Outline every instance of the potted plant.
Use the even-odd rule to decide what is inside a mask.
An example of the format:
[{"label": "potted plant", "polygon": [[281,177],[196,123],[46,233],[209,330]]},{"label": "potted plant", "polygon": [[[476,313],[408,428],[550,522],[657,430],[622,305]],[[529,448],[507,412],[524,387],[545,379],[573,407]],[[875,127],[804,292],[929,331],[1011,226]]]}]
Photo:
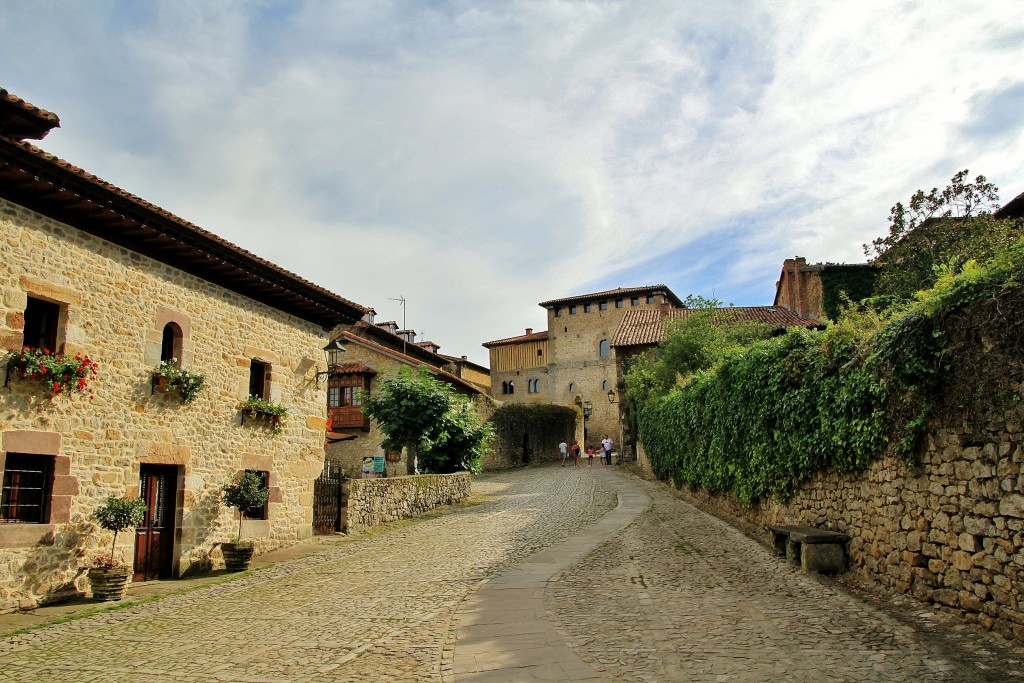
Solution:
[{"label": "potted plant", "polygon": [[153,372],[153,388],[160,388],[166,391],[172,391],[178,394],[186,404],[193,401],[205,386],[205,377],[203,373],[195,372],[176,366],[177,359],[163,360]]},{"label": "potted plant", "polygon": [[101,601],[118,601],[123,598],[131,568],[114,557],[118,532],[137,527],[143,521],[146,511],[146,505],[143,500],[136,498],[119,497],[111,495],[107,497],[106,501],[92,513],[92,517],[100,527],[114,533],[110,555],[95,557],[87,573],[92,589],[94,599]]},{"label": "potted plant", "polygon": [[236,407],[242,412],[243,423],[246,415],[253,419],[262,419],[269,420],[272,424],[273,433],[277,434],[281,432],[288,414],[288,409],[283,405],[275,403],[271,400],[264,399],[254,395],[250,395]]},{"label": "potted plant", "polygon": [[269,495],[269,490],[264,484],[260,476],[253,472],[245,472],[239,479],[237,483],[225,485],[222,490],[222,500],[227,506],[238,508],[239,525],[237,538],[232,542],[222,543],[221,548],[224,558],[227,571],[243,571],[248,568],[254,551],[252,541],[241,539],[243,511],[251,509],[261,507],[267,502]]},{"label": "potted plant", "polygon": [[52,352],[48,349],[25,347],[19,350],[10,349],[5,357],[7,368],[7,380],[35,381],[57,394],[92,393],[87,383],[95,377],[98,365],[86,355],[78,354],[73,356]]}]

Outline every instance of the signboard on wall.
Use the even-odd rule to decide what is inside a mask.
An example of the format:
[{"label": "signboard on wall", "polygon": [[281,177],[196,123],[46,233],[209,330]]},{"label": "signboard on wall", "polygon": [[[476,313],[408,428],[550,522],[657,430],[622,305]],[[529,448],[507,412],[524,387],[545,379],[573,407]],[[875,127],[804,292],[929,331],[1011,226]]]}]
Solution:
[{"label": "signboard on wall", "polygon": [[366,479],[378,478],[383,477],[385,465],[385,456],[383,454],[375,456],[362,458],[361,478]]}]

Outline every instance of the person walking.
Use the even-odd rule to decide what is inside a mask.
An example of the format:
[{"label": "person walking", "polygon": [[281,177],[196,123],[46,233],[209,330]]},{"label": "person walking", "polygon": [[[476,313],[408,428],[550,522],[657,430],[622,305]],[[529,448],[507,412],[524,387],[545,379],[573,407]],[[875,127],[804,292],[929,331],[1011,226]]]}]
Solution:
[{"label": "person walking", "polygon": [[563,440],[558,446],[560,454],[561,462],[561,466],[564,467],[568,456],[568,448],[567,443]]},{"label": "person walking", "polygon": [[592,467],[594,455],[594,449],[593,445],[589,445],[587,449],[588,461],[588,467]]},{"label": "person walking", "polygon": [[602,445],[604,460],[608,466],[612,464],[612,446],[613,442],[606,434],[602,441]]},{"label": "person walking", "polygon": [[581,447],[575,439],[572,445],[572,452],[574,463],[574,468],[579,468],[581,459]]}]

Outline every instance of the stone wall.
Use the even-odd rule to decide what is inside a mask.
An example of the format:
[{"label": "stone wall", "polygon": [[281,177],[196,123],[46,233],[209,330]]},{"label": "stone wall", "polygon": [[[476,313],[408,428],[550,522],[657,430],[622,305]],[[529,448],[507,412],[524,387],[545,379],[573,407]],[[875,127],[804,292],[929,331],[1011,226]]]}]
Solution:
[{"label": "stone wall", "polygon": [[[22,346],[25,305],[29,296],[61,304],[61,339],[67,353],[85,352],[100,365],[91,395],[55,396],[35,382],[13,380],[0,391],[0,461],[7,452],[53,456],[56,470],[49,524],[0,524],[0,611],[43,602],[86,590],[80,564],[112,540],[87,519],[106,495],[139,495],[140,466],[161,465],[176,469],[178,493],[174,513],[174,576],[212,564],[215,545],[236,535],[236,512],[220,505],[220,488],[245,468],[269,471],[271,494],[266,520],[246,521],[243,533],[254,537],[259,551],[295,542],[312,534],[312,483],[322,470],[326,393],[311,380],[316,359],[322,357],[323,331],[317,326],[0,199],[0,338],[4,349]],[[151,391],[151,373],[159,361],[161,334],[166,320],[177,322],[185,334],[182,352],[186,367],[205,373],[207,386],[193,403],[185,404],[177,395]],[[242,420],[236,405],[248,392],[249,366],[253,358],[271,364],[270,395],[290,408],[283,432],[275,436],[264,423]],[[134,534],[119,534],[117,553],[130,563],[133,556]]]},{"label": "stone wall", "polygon": [[[1020,402],[986,425],[968,427],[966,420],[954,428],[939,425],[931,431],[919,466],[911,470],[902,460],[886,456],[860,475],[822,474],[805,483],[788,502],[764,501],[747,507],[730,495],[711,496],[702,491],[684,491],[698,503],[727,517],[735,517],[759,527],[770,524],[806,524],[843,531],[853,537],[850,546],[851,571],[889,592],[908,594],[1020,642],[1024,642],[1024,454],[1024,408]],[[642,466],[647,462],[641,450],[639,459]]]},{"label": "stone wall", "polygon": [[360,531],[385,523],[424,513],[441,506],[463,502],[468,499],[471,491],[471,476],[467,471],[453,474],[404,476],[379,479],[350,479],[345,482],[343,491],[347,501],[342,517],[344,530],[349,532]]}]

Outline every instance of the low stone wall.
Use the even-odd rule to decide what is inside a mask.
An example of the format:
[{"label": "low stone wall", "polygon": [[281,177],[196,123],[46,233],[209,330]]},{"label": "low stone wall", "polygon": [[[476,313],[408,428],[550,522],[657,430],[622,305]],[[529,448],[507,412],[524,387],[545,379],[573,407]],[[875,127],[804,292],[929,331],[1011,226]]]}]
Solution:
[{"label": "low stone wall", "polygon": [[388,522],[424,513],[440,506],[463,502],[468,499],[471,491],[471,475],[467,471],[452,474],[403,476],[380,479],[350,479],[342,486],[347,502],[342,514],[342,526],[348,532],[364,530]]},{"label": "low stone wall", "polygon": [[[737,518],[763,532],[766,524],[812,525],[849,533],[851,571],[891,593],[908,594],[1024,644],[1024,438],[1024,409],[1019,405],[977,432],[946,428],[931,431],[920,465],[911,470],[901,459],[886,456],[859,475],[822,474],[802,485],[787,503],[769,500],[750,506],[741,504],[731,495],[715,495],[683,489],[684,496],[725,518]],[[647,461],[641,451],[640,466]]]}]

